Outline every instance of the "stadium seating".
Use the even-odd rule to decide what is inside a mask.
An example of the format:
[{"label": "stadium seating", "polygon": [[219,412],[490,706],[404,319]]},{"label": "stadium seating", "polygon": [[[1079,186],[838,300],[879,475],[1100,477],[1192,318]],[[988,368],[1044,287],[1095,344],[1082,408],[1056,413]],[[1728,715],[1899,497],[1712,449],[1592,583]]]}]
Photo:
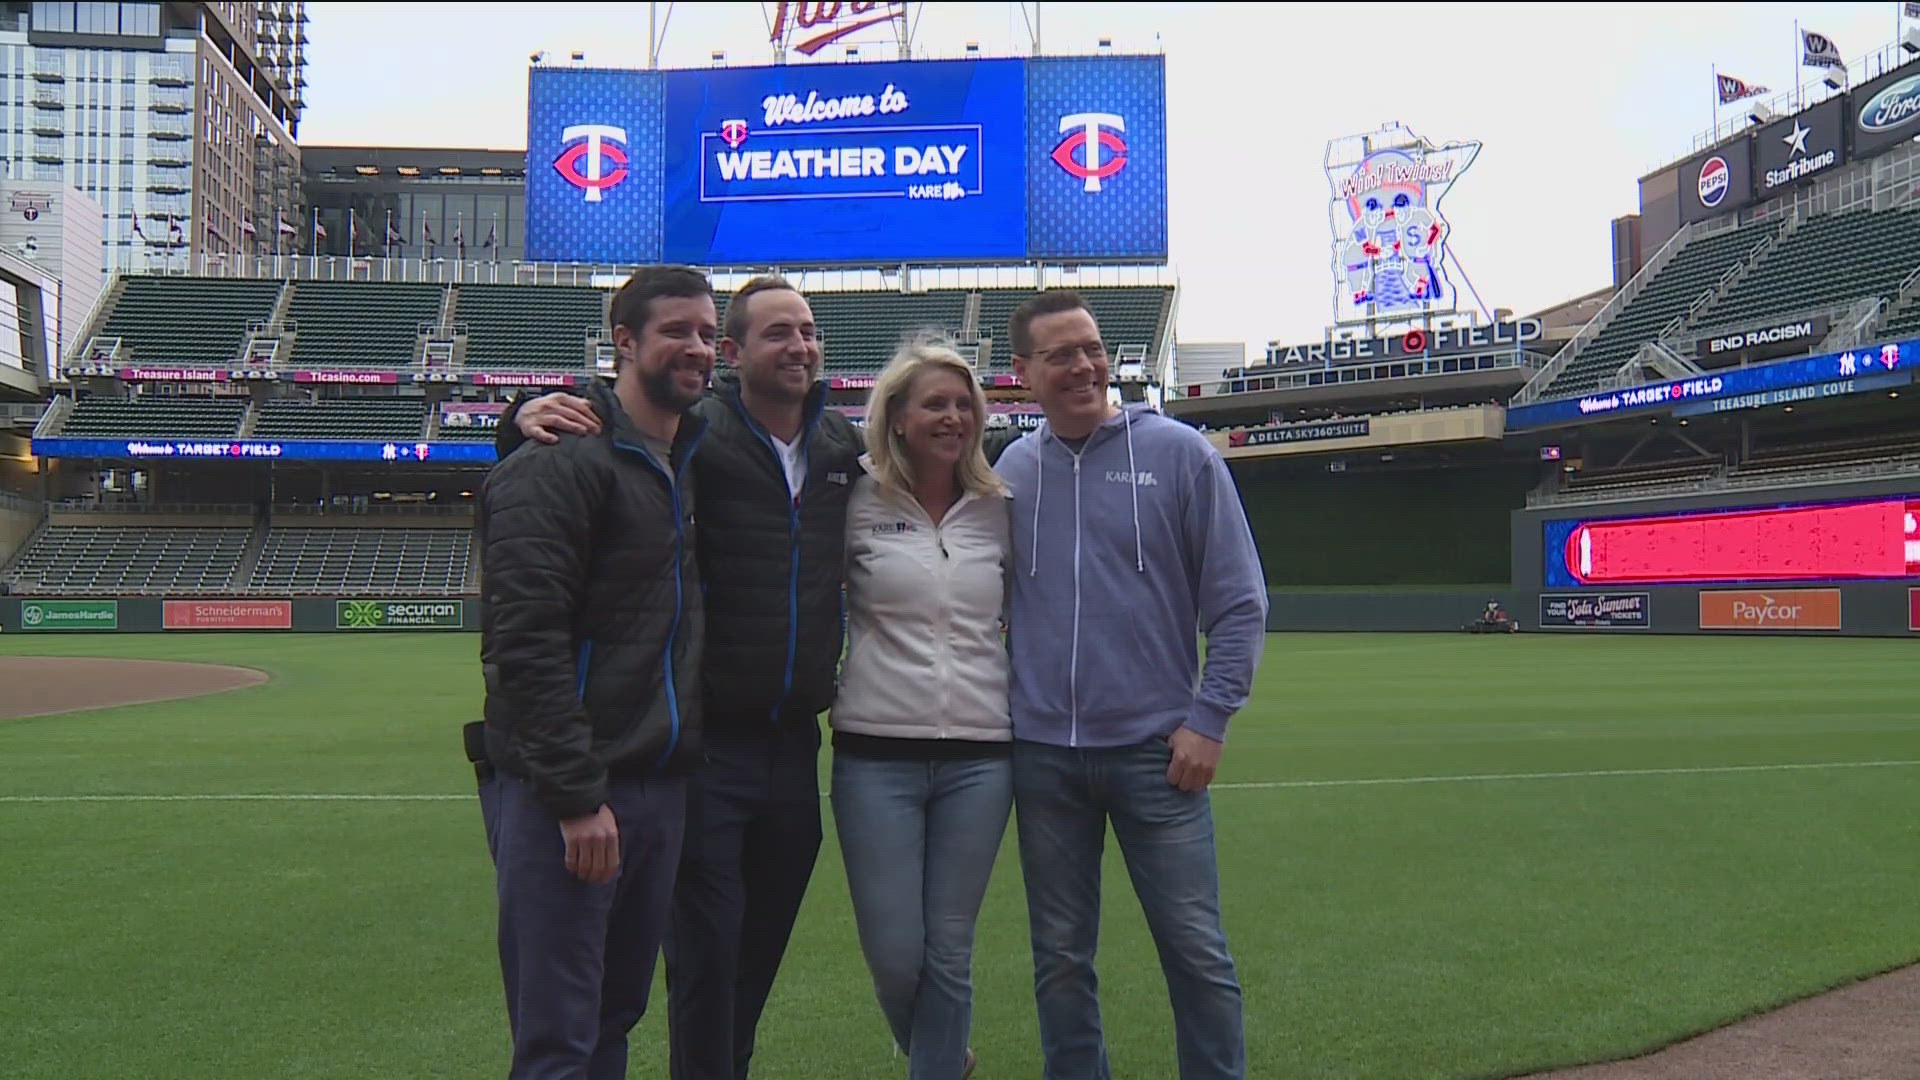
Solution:
[{"label": "stadium seating", "polygon": [[[1091,288],[1079,290],[1092,310],[1111,352],[1125,346],[1146,346],[1151,353],[1160,335],[1162,314],[1170,287],[1150,286]],[[1008,324],[1014,308],[1034,294],[1030,289],[982,290],[979,320],[980,332],[996,341],[991,367],[998,370],[1010,369],[1011,343],[1007,342]]]},{"label": "stadium seating", "polygon": [[1878,336],[1885,339],[1903,339],[1920,334],[1920,298],[1914,298],[1892,312]]},{"label": "stadium seating", "polygon": [[30,547],[18,557],[8,575],[15,588],[25,593],[189,594],[230,590],[250,534],[249,528],[161,527],[130,528],[62,525],[47,527]]},{"label": "stadium seating", "polygon": [[586,361],[585,343],[589,334],[605,326],[605,291],[588,288],[473,284],[458,286],[454,322],[466,326],[467,338],[466,363],[476,367],[569,370],[581,368]]},{"label": "stadium seating", "polygon": [[922,293],[820,293],[807,297],[822,338],[826,370],[833,372],[873,372],[886,364],[901,341],[916,332],[931,329],[951,335],[959,330],[965,313],[965,292],[958,290],[938,290]]},{"label": "stadium seating", "polygon": [[291,400],[271,400],[263,402],[253,435],[259,438],[301,439],[417,440],[424,436],[425,402],[417,398],[361,398],[313,401]]},{"label": "stadium seating", "polygon": [[1779,228],[1778,223],[1761,223],[1690,241],[1586,344],[1552,382],[1543,396],[1563,396],[1590,392],[1636,353],[1642,345],[1654,339],[1673,318],[1680,315],[1771,231]]},{"label": "stadium seating", "polygon": [[287,315],[296,325],[292,357],[295,366],[328,368],[373,366],[390,369],[406,368],[414,361],[420,323],[438,322],[444,289],[439,285],[349,282],[297,282]]},{"label": "stadium seating", "polygon": [[273,593],[314,593],[328,595],[445,595],[465,592],[473,532],[468,528],[273,528],[268,531],[262,553],[249,582],[249,591]]},{"label": "stadium seating", "polygon": [[238,359],[251,322],[269,318],[283,284],[276,280],[233,280],[208,278],[127,276],[109,315],[97,333],[103,336],[118,337],[131,349],[131,359],[144,366],[171,365],[221,367]]},{"label": "stadium seating", "polygon": [[1704,330],[1732,327],[1772,317],[1787,317],[1813,308],[1844,304],[1863,297],[1892,297],[1904,277],[1920,264],[1920,208],[1873,212],[1861,211],[1813,216],[1803,223],[1695,323]]},{"label": "stadium seating", "polygon": [[229,438],[237,436],[247,403],[247,398],[149,397],[128,399],[92,397],[79,399],[57,433],[64,437],[146,438]]}]

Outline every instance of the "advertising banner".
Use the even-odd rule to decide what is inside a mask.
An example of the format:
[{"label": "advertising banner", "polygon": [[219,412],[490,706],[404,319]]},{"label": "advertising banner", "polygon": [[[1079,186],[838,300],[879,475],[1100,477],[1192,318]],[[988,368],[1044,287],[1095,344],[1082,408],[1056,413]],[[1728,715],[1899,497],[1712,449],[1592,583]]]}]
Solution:
[{"label": "advertising banner", "polygon": [[1842,629],[1842,599],[1839,589],[1702,591],[1699,595],[1699,628],[1703,630],[1818,630],[1837,631]]},{"label": "advertising banner", "polygon": [[1650,627],[1650,595],[1646,593],[1605,593],[1601,594],[1543,594],[1540,598],[1540,626],[1566,628],[1623,628],[1644,629]]},{"label": "advertising banner", "polygon": [[227,382],[230,377],[227,370],[195,368],[129,367],[117,370],[116,375],[124,381],[185,382]]},{"label": "advertising banner", "polygon": [[460,629],[464,624],[464,601],[457,599],[416,599],[412,600],[336,600],[336,628],[342,630],[391,630]]},{"label": "advertising banner", "polygon": [[369,385],[387,385],[399,383],[398,373],[377,371],[325,370],[301,370],[292,373],[291,378],[295,383]]},{"label": "advertising banner", "polygon": [[1827,336],[1830,326],[1830,317],[1823,315],[1789,321],[1747,331],[1698,339],[1694,352],[1703,366],[1715,368],[1809,351]]},{"label": "advertising banner", "polygon": [[160,440],[127,440],[61,437],[31,440],[32,451],[36,456],[139,460],[151,459],[349,461],[490,463],[495,460],[494,448],[487,443],[457,442],[298,441],[247,440],[203,442]]},{"label": "advertising banner", "polygon": [[1508,408],[1506,426],[1509,432],[1611,416],[1671,409],[1694,402],[1894,372],[1909,372],[1920,366],[1920,338],[1841,352],[1724,370],[1706,375]]},{"label": "advertising banner", "polygon": [[167,630],[246,630],[291,629],[293,602],[285,599],[245,600],[197,600],[168,600],[163,603],[163,628]]},{"label": "advertising banner", "polygon": [[1027,61],[1026,147],[1028,183],[1027,230],[1029,258],[1165,258],[1168,252],[1167,199],[1167,132],[1164,59],[1159,56],[1040,57]]},{"label": "advertising banner", "polygon": [[1910,63],[1892,72],[1866,83],[1847,96],[1854,160],[1861,159],[1896,144],[1920,136],[1920,65]]},{"label": "advertising banner", "polygon": [[1440,207],[1446,195],[1479,154],[1480,142],[1451,142],[1440,146],[1396,123],[1369,134],[1333,140],[1327,147],[1323,166],[1331,189],[1329,208],[1334,278],[1334,323],[1456,310],[1460,300],[1448,272],[1448,244],[1451,228]]},{"label": "advertising banner", "polygon": [[584,375],[568,373],[534,372],[470,372],[467,376],[469,381],[478,386],[527,387],[571,387],[584,379]]},{"label": "advertising banner", "polygon": [[32,632],[75,631],[110,631],[118,628],[118,600],[49,600],[31,599],[22,601],[20,611],[21,630]]},{"label": "advertising banner", "polygon": [[1765,199],[1845,163],[1844,137],[1847,117],[1845,98],[1835,97],[1788,118],[1776,121],[1759,129],[1754,138],[1754,166],[1758,198]]},{"label": "advertising banner", "polygon": [[1370,434],[1370,419],[1362,417],[1357,419],[1287,425],[1229,432],[1228,438],[1230,447],[1273,445],[1346,438],[1364,437]]},{"label": "advertising banner", "polygon": [[1753,199],[1753,178],[1750,140],[1743,136],[1692,159],[1682,165],[1679,183],[1683,221],[1691,223],[1705,220],[1747,205]]}]

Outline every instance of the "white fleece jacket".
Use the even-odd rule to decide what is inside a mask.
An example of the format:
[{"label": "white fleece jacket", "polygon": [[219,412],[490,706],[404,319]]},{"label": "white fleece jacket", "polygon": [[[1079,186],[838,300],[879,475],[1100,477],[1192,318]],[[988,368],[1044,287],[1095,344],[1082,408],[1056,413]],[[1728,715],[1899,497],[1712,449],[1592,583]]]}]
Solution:
[{"label": "white fleece jacket", "polygon": [[1007,741],[1012,737],[1008,699],[1008,660],[1000,628],[1011,545],[1007,498],[965,494],[937,525],[911,495],[878,483],[866,458],[861,459],[868,472],[857,480],[848,503],[847,572],[849,643],[830,723],[835,730],[878,737]]}]

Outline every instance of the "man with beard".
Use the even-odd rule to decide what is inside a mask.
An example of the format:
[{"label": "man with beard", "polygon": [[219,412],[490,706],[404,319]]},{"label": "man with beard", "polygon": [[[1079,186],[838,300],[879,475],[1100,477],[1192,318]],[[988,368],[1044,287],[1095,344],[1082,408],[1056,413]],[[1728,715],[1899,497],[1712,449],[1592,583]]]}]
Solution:
[{"label": "man with beard", "polygon": [[480,801],[497,884],[499,949],[513,1043],[512,1078],[594,1080],[625,1076],[628,1032],[645,1012],[656,955],[668,923],[686,808],[685,773],[700,760],[702,716],[697,684],[704,636],[701,580],[693,535],[691,464],[708,422],[687,412],[702,398],[715,360],[716,310],[706,277],[682,267],[652,267],[637,272],[612,299],[617,378],[593,387],[588,402],[600,430],[529,448],[498,463],[484,484],[478,519],[486,602],[482,649],[486,696],[484,725],[469,725],[467,746],[481,773]]},{"label": "man with beard", "polygon": [[[846,502],[864,447],[858,431],[841,413],[825,408],[826,384],[817,379],[823,358],[807,299],[780,277],[753,278],[732,297],[719,351],[733,368],[691,412],[711,425],[695,469],[699,489],[700,555],[709,618],[704,670],[706,761],[689,789],[687,828],[667,952],[672,1080],[741,1080],[747,1076],[755,1034],[815,863],[823,832],[816,766],[821,736],[817,718],[833,701],[842,636],[842,591]],[[526,438],[538,441],[597,430],[599,420],[580,398],[554,393],[517,407],[503,418],[498,446],[504,459]]]}]

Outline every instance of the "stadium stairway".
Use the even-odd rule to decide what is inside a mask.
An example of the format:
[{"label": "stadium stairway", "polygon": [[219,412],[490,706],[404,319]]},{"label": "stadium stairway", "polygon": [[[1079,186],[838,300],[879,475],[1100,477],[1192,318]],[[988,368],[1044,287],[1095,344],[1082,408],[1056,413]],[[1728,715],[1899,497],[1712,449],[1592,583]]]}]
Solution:
[{"label": "stadium stairway", "polygon": [[469,367],[573,371],[585,365],[587,340],[605,326],[608,294],[603,290],[588,288],[486,284],[460,284],[452,300],[450,321],[466,326],[465,364]]},{"label": "stadium stairway", "polygon": [[437,322],[442,307],[443,287],[428,284],[303,281],[296,284],[287,312],[294,325],[292,363],[302,367],[333,368],[372,367],[399,371],[411,367],[417,355],[420,325]]},{"label": "stadium stairway", "polygon": [[1766,319],[1789,317],[1821,307],[1841,305],[1866,297],[1893,298],[1906,277],[1920,265],[1920,207],[1891,210],[1832,213],[1810,217],[1764,257],[1754,271],[1732,288],[1695,322],[1703,328],[1729,329]]},{"label": "stadium stairway", "polygon": [[128,275],[120,277],[106,316],[94,334],[120,338],[135,362],[148,366],[222,367],[238,359],[250,323],[271,317],[283,286],[280,281]]},{"label": "stadium stairway", "polygon": [[1688,241],[1622,308],[1613,314],[1592,339],[1576,353],[1541,393],[1542,398],[1569,396],[1591,392],[1674,319],[1686,315],[1689,307],[1733,269],[1741,265],[1764,239],[1782,227],[1778,222],[1763,222]]}]

